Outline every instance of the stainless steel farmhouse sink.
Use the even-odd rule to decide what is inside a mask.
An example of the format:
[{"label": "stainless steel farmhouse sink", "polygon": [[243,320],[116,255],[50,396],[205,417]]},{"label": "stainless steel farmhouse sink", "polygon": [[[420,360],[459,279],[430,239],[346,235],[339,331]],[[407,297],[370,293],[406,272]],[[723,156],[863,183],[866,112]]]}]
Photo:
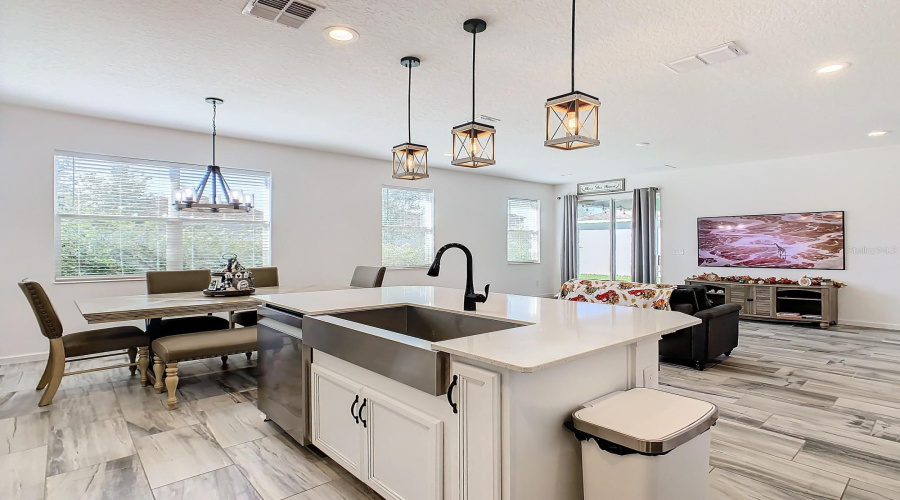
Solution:
[{"label": "stainless steel farmhouse sink", "polygon": [[399,306],[355,311],[322,316],[306,316],[303,321],[303,342],[308,346],[436,396],[446,393],[450,377],[449,354],[431,350],[431,343],[519,327],[521,323],[414,306]]}]

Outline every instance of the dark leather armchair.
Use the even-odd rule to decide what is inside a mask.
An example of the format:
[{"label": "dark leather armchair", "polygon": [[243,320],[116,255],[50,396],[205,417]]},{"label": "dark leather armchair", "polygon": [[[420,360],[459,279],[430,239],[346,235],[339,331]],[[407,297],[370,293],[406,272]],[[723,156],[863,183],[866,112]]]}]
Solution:
[{"label": "dark leather armchair", "polygon": [[663,336],[659,343],[659,353],[660,357],[684,361],[690,361],[695,369],[703,370],[708,362],[723,354],[729,355],[738,344],[738,326],[740,306],[736,304],[725,304],[713,306],[707,296],[706,287],[702,285],[679,285],[671,296],[670,305],[672,310],[691,315],[701,320],[700,324]]}]

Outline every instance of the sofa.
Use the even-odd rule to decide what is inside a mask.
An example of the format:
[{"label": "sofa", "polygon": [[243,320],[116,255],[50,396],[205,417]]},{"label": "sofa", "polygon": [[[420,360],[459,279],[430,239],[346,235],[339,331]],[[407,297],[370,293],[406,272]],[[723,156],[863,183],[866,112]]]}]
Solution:
[{"label": "sofa", "polygon": [[663,336],[659,344],[660,357],[680,361],[689,361],[696,370],[703,370],[708,362],[723,354],[729,356],[738,343],[739,336],[738,329],[739,315],[741,308],[739,304],[729,304],[713,305],[707,295],[707,291],[705,285],[678,285],[670,299],[671,310],[691,315],[701,320],[700,324]]},{"label": "sofa", "polygon": [[572,279],[562,285],[558,298],[564,300],[598,303],[611,305],[670,310],[690,315],[700,319],[702,323],[663,336],[659,343],[659,357],[692,364],[696,370],[703,370],[708,362],[723,354],[729,355],[738,343],[738,317],[741,307],[736,304],[713,305],[707,295],[706,287],[702,285],[679,285],[649,284],[603,280],[590,280]]}]

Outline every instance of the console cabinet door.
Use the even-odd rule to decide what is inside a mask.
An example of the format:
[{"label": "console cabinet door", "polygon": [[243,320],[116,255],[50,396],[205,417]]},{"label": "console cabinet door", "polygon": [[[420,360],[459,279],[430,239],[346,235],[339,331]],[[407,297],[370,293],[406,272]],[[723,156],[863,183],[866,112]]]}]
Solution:
[{"label": "console cabinet door", "polygon": [[750,308],[751,300],[749,303],[747,299],[753,297],[748,297],[748,287],[740,286],[729,286],[730,293],[729,294],[729,300],[730,302],[741,306],[740,314],[745,315],[752,314]]},{"label": "console cabinet door", "polygon": [[363,401],[361,385],[314,363],[311,368],[311,442],[349,471],[360,477],[362,472],[362,451],[364,443],[364,428],[353,415],[357,414]]},{"label": "console cabinet door", "polygon": [[361,416],[366,430],[366,440],[363,478],[369,486],[387,499],[402,500],[437,500],[443,498],[443,422],[385,395],[365,387],[362,392],[366,404]]},{"label": "console cabinet door", "polygon": [[499,500],[501,496],[501,439],[500,374],[461,363],[453,362],[451,369],[456,380],[452,396],[458,407],[459,437],[459,481],[460,499],[465,500]]},{"label": "console cabinet door", "polygon": [[759,316],[765,316],[769,317],[774,316],[773,299],[773,287],[765,286],[757,286],[753,288],[754,301],[753,299],[753,310],[752,314]]}]

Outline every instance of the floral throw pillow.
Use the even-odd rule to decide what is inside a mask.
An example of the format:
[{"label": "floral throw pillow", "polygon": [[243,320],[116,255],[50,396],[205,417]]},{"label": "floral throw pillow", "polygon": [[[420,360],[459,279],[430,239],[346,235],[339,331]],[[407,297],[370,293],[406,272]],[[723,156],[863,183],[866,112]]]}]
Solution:
[{"label": "floral throw pillow", "polygon": [[562,285],[559,295],[559,300],[565,300],[644,308],[650,308],[664,310],[669,308],[669,301],[672,293],[676,286],[665,284],[651,284],[604,280],[586,280],[572,279]]}]

